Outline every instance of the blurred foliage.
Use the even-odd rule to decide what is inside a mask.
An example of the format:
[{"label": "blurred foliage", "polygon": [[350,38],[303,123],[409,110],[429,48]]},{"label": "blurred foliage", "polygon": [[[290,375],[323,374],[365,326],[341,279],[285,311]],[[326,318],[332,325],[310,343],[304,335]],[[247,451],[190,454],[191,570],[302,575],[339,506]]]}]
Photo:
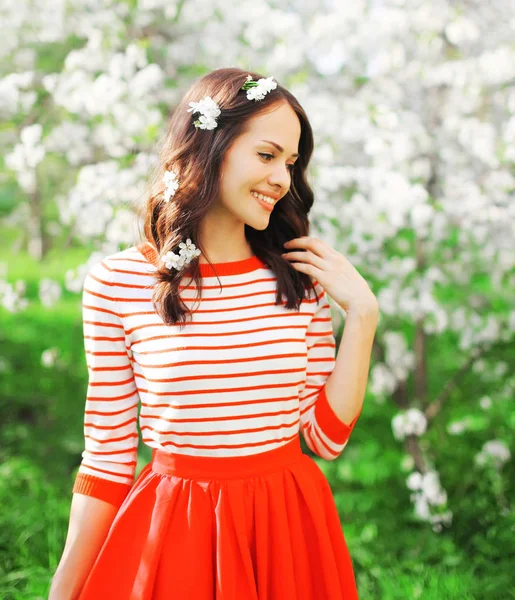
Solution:
[{"label": "blurred foliage", "polygon": [[[354,564],[361,598],[386,600],[420,598],[430,600],[486,598],[490,600],[515,598],[514,516],[510,506],[515,484],[514,461],[509,461],[501,471],[474,465],[474,455],[493,434],[502,439],[514,422],[509,402],[493,404],[487,418],[476,402],[486,390],[477,389],[477,377],[466,377],[420,442],[438,469],[454,515],[452,525],[438,534],[415,518],[405,481],[410,469],[404,447],[392,435],[391,420],[398,408],[390,401],[380,404],[369,398],[347,448],[335,462],[314,458],[330,481]],[[41,265],[24,255],[10,256],[8,280],[25,279],[30,306],[24,311],[12,314],[2,310],[0,336],[4,364],[0,385],[0,502],[4,509],[0,513],[0,597],[6,600],[22,598],[46,598],[50,581],[60,559],[68,525],[71,491],[83,448],[83,412],[87,382],[79,295],[65,291],[60,301],[48,310],[38,301],[38,282],[43,276],[63,281],[65,271],[88,259],[87,249],[71,249],[61,254],[54,253]],[[445,379],[453,361],[453,340],[446,335],[431,340],[432,371]],[[472,417],[472,428],[460,436],[449,436],[446,424],[465,415]],[[51,346],[58,349],[57,361],[51,368],[43,366],[40,355]],[[137,474],[151,458],[151,449],[140,443]],[[515,350],[503,351],[502,359],[514,367]],[[303,451],[311,453],[302,439]]]}]

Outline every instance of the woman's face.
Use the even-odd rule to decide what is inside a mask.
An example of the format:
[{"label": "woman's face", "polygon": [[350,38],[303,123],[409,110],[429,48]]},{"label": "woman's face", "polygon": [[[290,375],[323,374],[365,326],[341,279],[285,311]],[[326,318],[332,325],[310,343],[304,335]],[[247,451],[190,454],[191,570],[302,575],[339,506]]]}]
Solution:
[{"label": "woman's face", "polygon": [[[268,225],[273,206],[287,194],[291,184],[291,170],[296,160],[301,131],[301,127],[298,117],[289,104],[283,102],[270,112],[253,117],[248,125],[248,130],[237,138],[224,157],[220,187],[220,207],[231,213],[233,217],[258,230],[265,229]],[[259,192],[272,198],[273,205],[267,204],[255,197],[254,192]],[[270,142],[275,142],[280,148],[275,146]]]}]

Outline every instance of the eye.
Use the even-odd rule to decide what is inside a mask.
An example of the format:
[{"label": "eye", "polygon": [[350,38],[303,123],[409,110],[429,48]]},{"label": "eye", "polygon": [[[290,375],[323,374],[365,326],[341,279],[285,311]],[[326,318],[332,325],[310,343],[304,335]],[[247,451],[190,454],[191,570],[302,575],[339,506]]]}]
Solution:
[{"label": "eye", "polygon": [[[274,155],[266,153],[259,153],[258,151],[258,154],[266,160],[266,158],[270,158],[270,159],[274,158]],[[295,165],[295,163],[293,164],[287,165],[289,172],[292,173],[294,169]]]}]

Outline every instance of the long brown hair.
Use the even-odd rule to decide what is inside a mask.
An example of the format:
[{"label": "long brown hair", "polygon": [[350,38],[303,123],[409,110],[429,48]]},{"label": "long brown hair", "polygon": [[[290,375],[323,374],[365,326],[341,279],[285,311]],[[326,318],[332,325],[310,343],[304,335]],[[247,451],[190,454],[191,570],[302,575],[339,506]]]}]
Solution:
[{"label": "long brown hair", "polygon": [[[151,242],[160,257],[170,250],[178,253],[179,243],[189,238],[203,252],[202,242],[198,233],[201,221],[219,196],[219,177],[224,155],[238,136],[245,132],[247,123],[252,117],[275,109],[278,103],[287,102],[298,116],[301,126],[298,157],[293,170],[290,189],[271,213],[268,227],[261,231],[245,225],[245,235],[254,254],[273,271],[277,279],[275,304],[283,304],[282,298],[286,297],[285,307],[298,309],[308,287],[316,294],[314,285],[309,275],[296,270],[288,261],[280,256],[285,241],[309,234],[309,213],[314,201],[314,194],[306,179],[306,169],[313,151],[313,134],[306,113],[292,94],[279,84],[260,101],[249,101],[241,88],[250,73],[254,81],[263,78],[261,74],[236,68],[219,68],[208,73],[194,82],[172,114],[168,129],[158,153],[159,159],[148,183],[147,200],[143,207],[144,241]],[[163,262],[158,266],[153,301],[159,315],[167,325],[185,322],[190,312],[178,293],[182,278],[188,273],[194,280],[201,298],[202,288],[198,257],[194,259],[180,271],[167,269]],[[197,101],[208,95],[220,106],[221,113],[217,118],[217,127],[212,130],[197,129],[192,122],[197,119],[188,110],[190,101]],[[164,171],[174,169],[178,174],[180,185],[168,203],[163,202],[164,185],[163,180]]]}]

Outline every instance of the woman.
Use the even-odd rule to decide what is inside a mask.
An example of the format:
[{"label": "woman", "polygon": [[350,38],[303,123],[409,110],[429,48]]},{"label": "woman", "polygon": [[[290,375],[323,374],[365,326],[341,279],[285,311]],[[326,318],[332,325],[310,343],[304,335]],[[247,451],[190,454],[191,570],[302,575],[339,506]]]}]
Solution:
[{"label": "woman", "polygon": [[[293,95],[273,80],[235,68],[214,70],[194,83],[174,112],[145,207],[144,239],[137,245],[103,258],[86,276],[83,298],[84,333],[89,376],[85,413],[85,448],[73,490],[70,524],[64,552],[53,580],[50,599],[183,600],[289,600],[349,600],[358,597],[353,569],[329,483],[315,461],[300,450],[300,431],[308,447],[319,457],[332,461],[341,455],[361,411],[378,315],[378,304],[367,283],[340,253],[308,234],[313,195],[305,175],[313,148],[312,130],[305,113]],[[337,360],[328,295],[348,313]],[[152,448],[152,459],[135,479],[139,424],[143,443]]]}]

